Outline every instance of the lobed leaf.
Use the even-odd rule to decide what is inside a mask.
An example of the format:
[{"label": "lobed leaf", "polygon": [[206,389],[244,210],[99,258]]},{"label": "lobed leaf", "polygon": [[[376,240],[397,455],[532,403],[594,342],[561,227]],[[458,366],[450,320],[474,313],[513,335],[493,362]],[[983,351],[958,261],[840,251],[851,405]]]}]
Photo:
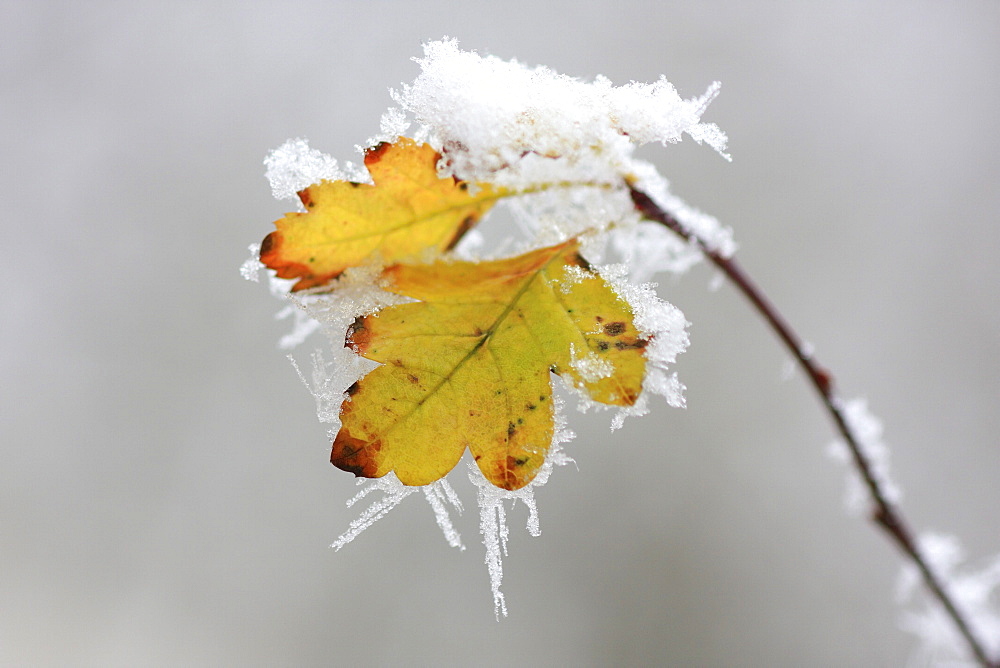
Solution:
[{"label": "lobed leaf", "polygon": [[448,474],[469,447],[485,477],[499,487],[511,490],[527,485],[540,469],[553,437],[554,418],[549,371],[567,375],[596,401],[613,405],[633,405],[642,388],[647,340],[636,330],[630,308],[580,255],[576,239],[511,258],[481,263],[439,261],[423,265],[397,264],[385,270],[389,290],[421,301],[391,307],[357,320],[347,337],[347,344],[364,357],[383,363],[348,390],[349,398],[341,407],[342,426],[332,445],[331,463],[362,477],[380,477],[391,471],[406,485],[426,485]]},{"label": "lobed leaf", "polygon": [[431,251],[437,254],[451,249],[461,238],[490,208],[501,192],[481,183],[474,194],[469,194],[469,183],[452,178],[438,178],[436,167],[440,155],[427,144],[418,144],[411,139],[401,138],[395,143],[382,143],[366,151],[364,160],[375,185],[344,181],[323,181],[298,193],[308,211],[287,214],[275,223],[277,229],[266,236],[261,246],[260,261],[283,278],[297,278],[293,291],[324,285],[338,276],[347,268],[375,262],[390,264]]}]

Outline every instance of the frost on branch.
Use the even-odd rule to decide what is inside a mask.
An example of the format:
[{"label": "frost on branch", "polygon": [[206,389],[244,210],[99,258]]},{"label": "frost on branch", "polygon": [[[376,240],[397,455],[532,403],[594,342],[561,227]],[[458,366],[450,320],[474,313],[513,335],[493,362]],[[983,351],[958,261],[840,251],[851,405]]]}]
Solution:
[{"label": "frost on branch", "polygon": [[[896,504],[902,496],[900,489],[889,475],[889,449],[882,440],[883,427],[881,421],[869,411],[866,399],[855,399],[844,402],[842,408],[845,418],[856,437],[862,452],[869,461],[872,474],[880,486],[887,501]],[[850,514],[859,515],[867,510],[870,499],[869,493],[859,474],[851,465],[851,455],[846,444],[841,441],[834,441],[828,448],[827,453],[832,458],[848,467],[848,476],[845,497],[845,507]]]},{"label": "frost on branch", "polygon": [[[507,240],[486,249],[477,230],[460,229],[456,251],[466,261],[498,259],[570,242],[579,243],[579,260],[551,285],[554,292],[571,293],[575,282],[602,280],[611,288],[610,300],[630,314],[630,324],[601,320],[577,342],[570,342],[563,382],[584,410],[598,405],[583,393],[585,386],[608,379],[615,369],[599,353],[608,350],[608,339],[632,327],[629,340],[609,340],[643,359],[645,371],[628,400],[619,402],[611,426],[620,427],[626,415],[645,415],[652,393],[662,395],[670,406],[684,406],[683,386],[671,368],[688,345],[687,322],[681,312],[655,295],[655,284],[645,282],[659,272],[682,273],[702,258],[701,250],[660,227],[640,220],[631,200],[629,184],[643,191],[724,257],[736,251],[731,232],[671,194],[667,182],[652,165],[633,155],[637,146],[653,142],[667,145],[687,137],[709,145],[727,159],[725,134],[700,118],[720,90],[716,82],[702,96],[686,100],[663,78],[650,84],[632,82],[618,87],[602,76],[590,82],[459,49],[454,39],[428,43],[414,82],[391,93],[396,105],[381,118],[380,134],[368,143],[395,142],[390,149],[403,144],[402,133],[426,143],[442,158],[435,163],[436,175],[484,202],[507,208],[518,226],[507,233]],[[378,365],[345,348],[345,334],[359,352],[362,338],[390,320],[381,310],[413,300],[387,291],[393,289],[383,264],[429,263],[441,259],[428,249],[420,258],[386,260],[384,243],[363,263],[321,276],[292,290],[294,279],[275,278],[273,258],[295,243],[291,233],[271,236],[264,242],[273,293],[289,301],[278,317],[294,319],[293,330],[280,341],[282,347],[295,347],[315,332],[323,332],[329,344],[314,353],[308,370],[292,362],[314,397],[320,422],[330,425],[330,438],[338,439],[345,402],[361,413],[363,383],[357,382]],[[572,438],[562,415],[562,400],[552,393],[554,427],[547,453],[533,480],[515,490],[497,488],[470,462],[470,481],[477,487],[481,529],[497,617],[508,612],[501,589],[503,556],[508,545],[505,500],[528,507],[528,533],[540,533],[534,489],[546,483],[554,466],[571,462],[562,445]],[[313,193],[333,191],[301,191],[323,180],[338,180],[340,190],[362,192],[373,183],[369,170],[378,163],[386,166],[384,145],[365,156],[367,168],[344,164],[314,149],[304,139],[289,140],[266,158],[267,176],[275,196],[284,200],[298,195],[303,216],[312,215]],[[360,481],[361,489],[347,504],[369,503],[333,545],[338,550],[419,489],[449,545],[465,549],[450,515],[463,507],[456,492],[444,478],[420,487],[404,485],[394,473]],[[308,242],[294,249],[299,255],[281,255],[283,276],[312,271],[308,265],[324,250],[323,230],[309,232]],[[346,200],[340,197],[325,211],[324,225],[336,227],[343,219],[331,213]],[[361,199],[352,199],[348,208],[366,220],[379,219],[381,210],[358,213]],[[255,279],[261,264],[253,259],[241,268],[245,277]],[[362,317],[370,317],[371,330],[355,338]],[[345,436],[345,461],[358,452]],[[517,425],[504,423],[509,445]],[[304,219],[292,213],[285,224],[301,225]],[[603,335],[605,348],[586,348]],[[398,209],[404,212],[414,203],[400,199]]]},{"label": "frost on branch", "polygon": [[[993,656],[1000,656],[1000,557],[996,557],[978,572],[962,565],[966,556],[959,542],[954,536],[927,532],[919,538],[919,548],[926,557],[931,567],[943,582],[956,603],[968,616],[968,620],[974,634],[983,641],[987,652]],[[938,601],[930,597],[920,586],[921,577],[913,564],[906,564],[900,575],[897,587],[898,602],[909,606],[900,622],[902,628],[916,636],[921,643],[912,662],[918,665],[953,666],[973,666],[977,664],[968,657],[968,647]]]}]

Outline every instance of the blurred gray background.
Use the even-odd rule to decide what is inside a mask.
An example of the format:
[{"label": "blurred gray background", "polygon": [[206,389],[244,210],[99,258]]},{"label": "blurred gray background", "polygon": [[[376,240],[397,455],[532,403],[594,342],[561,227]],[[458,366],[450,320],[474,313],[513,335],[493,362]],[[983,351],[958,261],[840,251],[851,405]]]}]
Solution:
[{"label": "blurred gray background", "polygon": [[955,532],[979,561],[1000,551],[1000,411],[1000,267],[1000,5],[996,2],[388,2],[59,3],[7,0],[0,9],[0,140],[3,225],[0,439],[0,663],[47,665],[403,665],[407,664],[890,666],[905,663],[915,644],[898,626],[896,550],[870,524],[843,512],[844,471],[824,455],[832,426],[800,376],[783,377],[787,356],[750,308],[727,286],[713,292],[707,266],[660,290],[692,320],[692,345],[677,367],[689,391],[686,411],[661,406],[611,436],[606,415],[571,416],[579,437],[569,448],[580,469],[561,469],[539,495],[543,536],[527,537],[523,506],[514,511],[505,585],[511,618],[495,622],[472,489],[461,474],[454,481],[468,508],[458,524],[469,550],[447,548],[424,501],[415,497],[338,554],[327,547],[358,513],[344,507],[355,480],[330,466],[324,425],[276,342],[288,326],[272,319],[280,304],[237,273],[248,243],[261,240],[288,205],[272,200],[260,160],[287,138],[301,136],[339,159],[355,159],[354,146],[375,133],[391,87],[415,78],[421,42],[447,35],[474,49],[588,78],[603,73],[617,83],[666,76],[689,98],[718,78],[724,89],[705,117],[729,132],[732,165],[693,142],[641,152],[662,167],[676,193],[735,228],[741,260],[835,373],[846,396],[864,395],[884,422],[907,512],[917,527]]}]

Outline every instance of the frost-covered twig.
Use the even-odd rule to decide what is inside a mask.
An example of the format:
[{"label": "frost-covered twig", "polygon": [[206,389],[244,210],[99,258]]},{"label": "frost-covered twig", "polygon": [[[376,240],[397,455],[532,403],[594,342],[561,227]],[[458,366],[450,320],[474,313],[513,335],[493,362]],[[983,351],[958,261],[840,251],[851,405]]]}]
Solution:
[{"label": "frost-covered twig", "polygon": [[938,600],[980,664],[986,668],[999,668],[1000,662],[989,659],[982,642],[976,635],[963,612],[956,604],[941,578],[932,567],[867,453],[862,440],[846,414],[843,403],[835,390],[832,374],[816,362],[808,346],[804,344],[782,316],[734,259],[701,238],[656,203],[649,195],[630,184],[631,198],[638,212],[645,218],[662,224],[686,240],[698,245],[707,258],[728,277],[765,319],[793,355],[814,386],[850,451],[851,457],[869,492],[873,506],[872,518],[892,539],[919,572],[932,595]]},{"label": "frost-covered twig", "polygon": [[[988,655],[1000,652],[1000,612],[992,602],[1000,580],[1000,565],[981,573],[956,574],[949,542],[916,536],[903,520],[887,469],[886,450],[880,439],[880,425],[861,400],[841,401],[829,372],[814,361],[812,353],[732,258],[736,246],[729,229],[674,197],[652,164],[634,158],[636,147],[653,142],[672,144],[686,136],[712,147],[726,159],[726,134],[714,124],[702,122],[701,116],[720,88],[714,82],[700,98],[684,100],[664,77],[651,84],[614,85],[605,76],[588,83],[550,70],[461,50],[453,39],[425,43],[418,79],[391,94],[397,105],[383,116],[380,134],[365,144],[370,147],[404,140],[427,144],[441,155],[435,165],[437,176],[470,185],[470,191],[489,186],[510,210],[525,239],[509,239],[484,253],[473,230],[455,250],[457,257],[472,262],[484,262],[578,238],[585,262],[631,307],[636,326],[644,335],[647,372],[637,401],[614,417],[613,428],[627,415],[643,414],[649,393],[662,393],[671,405],[683,405],[682,384],[668,369],[687,344],[686,322],[679,310],[658,301],[650,287],[634,285],[661,271],[679,274],[706,256],[723,271],[762,314],[806,372],[836,424],[844,445],[835,450],[858,471],[855,488],[871,505],[873,517],[905,554],[908,580],[924,579],[933,608],[908,617],[903,625],[921,635],[931,656],[969,652],[981,666],[1000,668]],[[404,298],[385,291],[377,279],[381,268],[362,263],[343,273],[334,290],[318,288],[289,297],[299,309],[294,333],[282,341],[292,346],[320,328],[333,344],[327,356],[314,355],[312,380],[303,379],[315,397],[320,421],[341,427],[342,401],[353,401],[349,388],[376,364],[344,348],[345,332],[358,315],[368,317]],[[564,429],[558,424],[546,464],[533,482],[514,492],[493,486],[473,464],[473,481],[479,488],[481,524],[496,614],[507,614],[501,586],[507,531],[504,501],[521,499],[529,508],[529,533],[539,532],[532,488],[543,483],[553,465],[568,462],[558,448]],[[359,165],[343,164],[310,148],[304,140],[291,140],[268,157],[268,176],[276,196],[294,198],[300,190],[325,179],[378,186],[377,179]],[[365,484],[351,504],[374,492],[382,493],[334,544],[339,548],[417,489],[388,474]],[[422,489],[448,542],[462,548],[445,502],[462,512],[454,491],[442,479]],[[584,349],[570,344],[567,369],[592,382],[609,374],[609,367]],[[263,264],[255,257],[243,266],[244,277],[254,279]],[[292,286],[272,277],[275,292],[284,296]],[[291,266],[270,254],[272,271]],[[607,264],[605,252],[624,261],[621,265]],[[386,259],[377,251],[370,258],[376,265]],[[593,404],[581,400],[581,411]]]}]

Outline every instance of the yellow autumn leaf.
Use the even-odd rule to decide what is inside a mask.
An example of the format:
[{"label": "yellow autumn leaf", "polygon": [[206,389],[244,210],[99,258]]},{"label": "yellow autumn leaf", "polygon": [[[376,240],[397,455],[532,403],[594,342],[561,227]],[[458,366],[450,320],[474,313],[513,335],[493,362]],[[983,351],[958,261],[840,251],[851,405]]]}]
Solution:
[{"label": "yellow autumn leaf", "polygon": [[343,181],[325,181],[308,187],[298,194],[308,211],[288,214],[274,223],[277,229],[264,239],[260,253],[261,262],[276,271],[280,278],[298,278],[292,289],[297,290],[323,285],[340,275],[345,269],[375,261],[388,264],[416,256],[430,249],[434,253],[450,250],[489,209],[498,197],[498,191],[484,184],[478,184],[474,195],[469,193],[468,183],[451,178],[439,178],[435,167],[441,156],[426,144],[418,144],[405,137],[394,143],[383,143],[366,151],[364,160],[375,185]]},{"label": "yellow autumn leaf", "polygon": [[440,479],[454,467],[468,446],[486,478],[501,489],[519,489],[535,478],[552,440],[555,425],[549,373],[566,374],[596,401],[621,407],[633,404],[641,391],[647,342],[634,327],[631,309],[579,254],[576,239],[509,259],[478,263],[441,261],[426,265],[399,264],[385,270],[389,290],[421,301],[386,308],[377,314],[359,319],[348,334],[348,344],[364,357],[383,363],[347,390],[350,396],[341,409],[342,426],[333,443],[331,462],[338,467],[364,477],[380,477],[393,470],[405,485],[424,485]]}]

